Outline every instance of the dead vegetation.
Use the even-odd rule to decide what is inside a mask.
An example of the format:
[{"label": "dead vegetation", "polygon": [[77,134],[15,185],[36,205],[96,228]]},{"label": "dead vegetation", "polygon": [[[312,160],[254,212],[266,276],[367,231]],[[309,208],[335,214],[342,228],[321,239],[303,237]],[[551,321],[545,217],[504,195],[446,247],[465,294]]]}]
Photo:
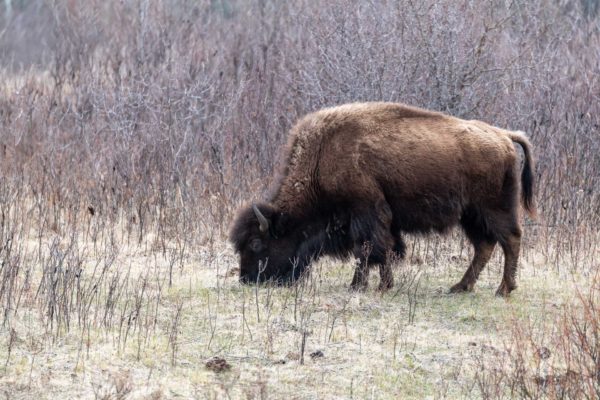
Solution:
[{"label": "dead vegetation", "polygon": [[[285,394],[293,384],[300,399],[315,395],[355,397],[466,397],[598,398],[598,288],[600,204],[600,37],[597,10],[590,1],[502,3],[433,1],[367,2],[349,7],[347,2],[203,1],[51,1],[20,1],[0,25],[1,77],[0,116],[0,391],[14,397],[64,395],[106,398],[195,396],[263,398]],[[527,222],[521,288],[509,304],[487,298],[483,290],[462,298],[442,294],[468,260],[462,237],[411,239],[406,260],[395,269],[397,289],[387,295],[346,293],[348,269],[325,262],[317,265],[307,281],[289,289],[267,287],[241,288],[235,281],[236,260],[223,242],[234,210],[268,185],[278,149],[292,123],[303,114],[325,106],[360,100],[399,101],[528,132],[536,152],[540,220]],[[212,356],[224,359],[231,368],[216,375],[203,367]],[[297,388],[307,378],[313,384]],[[341,384],[327,385],[336,376]],[[493,264],[488,275],[499,274]]]},{"label": "dead vegetation", "polygon": [[537,320],[533,318],[521,318],[510,325],[511,334],[504,347],[504,351],[497,353],[491,358],[480,357],[475,378],[485,398],[500,398],[513,397],[533,399],[592,399],[600,397],[600,296],[599,275],[596,271],[591,278],[591,285],[582,291],[575,288],[575,298],[559,308],[558,312],[553,316],[543,315],[547,320]]}]

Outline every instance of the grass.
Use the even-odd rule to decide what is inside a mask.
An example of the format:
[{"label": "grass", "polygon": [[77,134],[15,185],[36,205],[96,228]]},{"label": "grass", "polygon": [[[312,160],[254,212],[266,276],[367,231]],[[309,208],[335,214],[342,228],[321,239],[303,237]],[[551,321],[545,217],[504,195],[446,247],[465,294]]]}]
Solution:
[{"label": "grass", "polygon": [[[536,321],[539,331],[546,330],[578,288],[586,290],[586,276],[574,274],[560,275],[533,257],[521,264],[518,289],[508,301],[493,296],[501,275],[501,258],[497,254],[484,272],[473,294],[447,295],[447,288],[460,277],[466,266],[467,255],[438,257],[434,267],[429,257],[414,257],[395,268],[397,287],[384,295],[374,290],[378,276],[373,272],[368,292],[357,293],[347,290],[353,266],[326,259],[315,265],[312,276],[302,284],[291,288],[240,286],[235,275],[236,260],[228,246],[219,246],[218,255],[199,251],[175,271],[171,288],[164,283],[168,272],[168,258],[149,245],[121,251],[110,271],[130,270],[130,286],[135,286],[135,277],[148,276],[147,300],[137,315],[143,322],[133,324],[125,341],[117,322],[108,327],[90,323],[88,328],[74,327],[51,335],[40,321],[39,311],[32,307],[21,308],[8,329],[0,331],[2,370],[0,391],[17,398],[85,397],[110,398],[372,398],[477,397],[475,374],[479,357],[504,353],[516,320]],[[216,373],[205,367],[205,360],[213,356],[224,357],[232,367],[228,372]],[[115,310],[126,309],[125,304],[117,304]],[[118,300],[129,303],[131,295]],[[310,354],[321,351],[321,358]]]}]

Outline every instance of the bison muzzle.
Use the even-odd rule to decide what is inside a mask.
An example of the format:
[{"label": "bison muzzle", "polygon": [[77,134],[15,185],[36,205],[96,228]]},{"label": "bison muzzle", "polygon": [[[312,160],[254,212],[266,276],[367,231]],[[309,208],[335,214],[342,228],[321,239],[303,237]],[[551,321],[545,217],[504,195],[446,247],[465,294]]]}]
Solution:
[{"label": "bison muzzle", "polygon": [[[393,287],[393,277],[389,260],[391,254],[405,255],[402,233],[444,232],[459,224],[475,249],[474,257],[460,282],[451,287],[451,292],[471,291],[497,243],[502,247],[505,258],[504,273],[497,295],[506,296],[514,289],[522,233],[518,198],[531,216],[535,213],[533,194],[533,164],[530,143],[523,133],[505,130],[474,120],[467,121],[439,113],[393,103],[356,103],[322,110],[305,116],[292,128],[276,181],[265,201],[246,206],[237,216],[229,236],[240,258],[240,280],[244,283],[274,282],[281,284],[292,283],[306,273],[312,261],[326,254],[343,260],[354,256],[358,261],[350,287],[361,290],[366,288],[370,266],[379,265],[380,290]],[[524,155],[521,168],[515,142],[522,147]]]}]

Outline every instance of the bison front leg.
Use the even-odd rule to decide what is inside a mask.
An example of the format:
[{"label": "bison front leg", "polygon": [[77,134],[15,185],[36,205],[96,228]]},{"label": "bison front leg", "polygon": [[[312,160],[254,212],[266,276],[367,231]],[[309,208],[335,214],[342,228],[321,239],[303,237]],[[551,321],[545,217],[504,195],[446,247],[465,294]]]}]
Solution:
[{"label": "bison front leg", "polygon": [[356,266],[353,278],[350,287],[353,290],[362,291],[366,290],[368,285],[369,267],[367,260],[359,256],[359,261],[357,266]]},{"label": "bison front leg", "polygon": [[380,283],[377,290],[384,292],[394,287],[394,280],[391,265],[387,262],[383,264],[380,264],[379,268],[380,276]]},{"label": "bison front leg", "polygon": [[351,289],[362,291],[366,290],[368,283],[368,279],[371,266],[375,264],[379,264],[380,282],[377,290],[386,291],[393,287],[394,279],[390,264],[388,263],[386,251],[381,248],[375,248],[371,242],[366,242],[359,248],[355,248],[355,252],[358,256],[359,261],[355,271],[351,285]]},{"label": "bison front leg", "polygon": [[356,240],[353,253],[357,257],[359,261],[350,287],[355,290],[366,290],[368,283],[368,279],[370,267],[375,265],[379,265],[380,279],[379,290],[385,291],[393,287],[394,281],[391,266],[388,262],[388,255],[393,247],[394,239],[386,230],[373,230],[374,234],[367,240]]}]

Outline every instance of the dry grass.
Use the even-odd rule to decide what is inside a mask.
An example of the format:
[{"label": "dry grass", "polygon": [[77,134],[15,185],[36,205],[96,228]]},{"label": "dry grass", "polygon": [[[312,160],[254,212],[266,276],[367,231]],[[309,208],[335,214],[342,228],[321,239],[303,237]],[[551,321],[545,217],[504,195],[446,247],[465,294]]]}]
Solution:
[{"label": "dry grass", "polygon": [[[493,295],[501,274],[501,257],[496,256],[473,294],[447,295],[447,287],[461,276],[469,255],[459,255],[460,240],[443,241],[437,250],[417,249],[410,260],[395,268],[399,287],[383,295],[373,290],[356,294],[347,289],[353,266],[325,260],[316,265],[310,278],[298,287],[286,288],[240,286],[232,269],[237,264],[229,248],[220,246],[187,257],[173,275],[172,287],[167,286],[169,259],[153,248],[133,246],[122,250],[106,273],[109,277],[125,269],[129,275],[126,285],[136,288],[146,280],[148,297],[158,303],[145,302],[135,315],[145,321],[133,324],[127,341],[119,324],[91,323],[56,332],[41,324],[37,310],[23,307],[10,321],[10,332],[4,331],[1,358],[4,362],[0,390],[10,396],[126,398],[170,397],[229,398],[367,398],[480,397],[479,383],[482,360],[494,360],[506,354],[507,344],[512,340],[515,323],[536,322],[534,334],[543,335],[578,291],[586,294],[590,281],[582,273],[557,273],[533,252],[520,271],[520,287],[508,302]],[[214,356],[223,357],[232,369],[218,373],[206,368],[204,362]],[[123,296],[116,307],[115,315],[137,308],[125,306],[136,296]],[[109,293],[103,292],[94,304],[103,304]],[[83,269],[93,268],[93,258],[84,262]],[[324,356],[310,356],[319,350]],[[370,287],[376,287],[376,275]]]}]

